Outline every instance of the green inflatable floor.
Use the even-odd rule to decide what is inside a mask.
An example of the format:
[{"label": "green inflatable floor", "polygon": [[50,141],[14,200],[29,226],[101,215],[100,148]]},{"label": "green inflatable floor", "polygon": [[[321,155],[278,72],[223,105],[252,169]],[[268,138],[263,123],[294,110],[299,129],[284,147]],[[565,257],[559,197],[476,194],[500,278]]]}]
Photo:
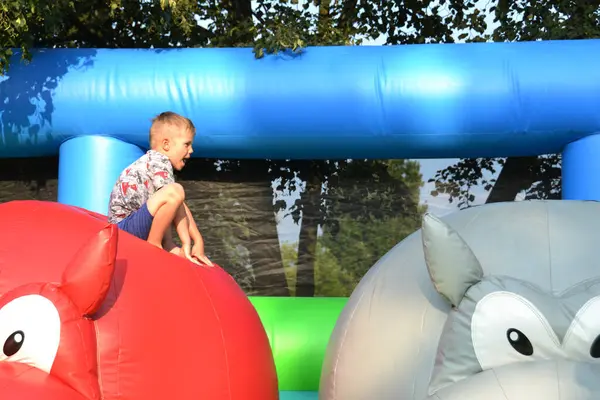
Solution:
[{"label": "green inflatable floor", "polygon": [[347,302],[348,298],[300,297],[250,297],[262,321],[270,341],[274,356],[278,377],[279,387],[282,394],[281,400],[316,400],[323,360],[329,339],[339,315]]}]

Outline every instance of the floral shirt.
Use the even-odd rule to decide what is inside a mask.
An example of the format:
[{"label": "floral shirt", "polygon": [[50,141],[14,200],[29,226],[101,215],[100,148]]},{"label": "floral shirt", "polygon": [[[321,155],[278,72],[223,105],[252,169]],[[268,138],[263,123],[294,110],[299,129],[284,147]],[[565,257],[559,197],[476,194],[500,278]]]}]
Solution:
[{"label": "floral shirt", "polygon": [[167,156],[154,150],[150,150],[126,168],[119,177],[112,190],[109,201],[108,222],[116,224],[140,208],[149,199],[151,195],[164,186],[175,182],[172,164]]}]

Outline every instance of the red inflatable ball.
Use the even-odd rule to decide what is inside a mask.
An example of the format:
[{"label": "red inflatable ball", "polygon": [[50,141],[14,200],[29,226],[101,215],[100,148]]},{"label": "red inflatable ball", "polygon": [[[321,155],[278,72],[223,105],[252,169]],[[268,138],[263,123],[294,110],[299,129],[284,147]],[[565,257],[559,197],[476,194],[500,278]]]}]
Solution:
[{"label": "red inflatable ball", "polygon": [[189,400],[274,400],[278,398],[276,371],[267,336],[256,311],[236,282],[219,267],[204,268],[152,246],[106,223],[105,217],[81,209],[53,202],[17,201],[0,205],[0,379],[0,398],[26,400]]}]

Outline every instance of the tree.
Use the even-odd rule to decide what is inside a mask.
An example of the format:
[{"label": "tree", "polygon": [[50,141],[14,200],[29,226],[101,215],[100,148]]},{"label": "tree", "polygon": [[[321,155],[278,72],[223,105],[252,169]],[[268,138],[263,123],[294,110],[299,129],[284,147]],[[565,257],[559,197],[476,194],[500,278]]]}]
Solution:
[{"label": "tree", "polygon": [[[311,277],[302,273],[303,267],[298,248],[286,243],[283,255],[289,286],[295,288],[295,295],[299,295],[298,290],[307,290],[307,285],[304,279],[314,279],[312,296],[348,296],[367,271],[373,265],[394,246],[420,227],[422,213],[426,212],[426,207],[419,205],[419,190],[422,184],[419,164],[414,161],[392,160],[380,163],[385,166],[380,173],[369,178],[341,180],[332,189],[328,189],[324,197],[327,219],[322,226],[323,233],[316,242],[314,254],[314,270]],[[345,171],[355,168],[366,173],[373,170],[356,163]]]},{"label": "tree", "polygon": [[385,174],[381,172],[370,179],[364,176],[359,180],[338,184],[329,194],[331,204],[329,211],[329,219],[334,220],[335,224],[329,223],[323,228],[324,233],[320,241],[323,251],[330,257],[335,259],[346,275],[350,277],[355,285],[360,280],[370,267],[398,243],[420,228],[422,216],[427,207],[419,205],[419,190],[423,183],[419,163],[415,161],[399,160],[390,160],[385,163]]},{"label": "tree", "polygon": [[[455,30],[473,32],[480,38],[486,27],[483,14],[475,6],[478,1],[468,0],[436,3],[430,0],[422,2],[408,2],[401,7],[395,2],[379,0],[328,0],[314,1],[284,0],[258,0],[254,9],[250,0],[150,0],[141,2],[136,0],[7,0],[0,5],[0,41],[3,51],[0,55],[0,61],[5,69],[13,48],[21,48],[29,59],[28,50],[33,47],[98,47],[102,46],[125,47],[253,46],[257,57],[282,50],[302,51],[306,46],[323,45],[361,44],[364,39],[376,39],[382,34],[388,35],[386,44],[452,42]],[[206,29],[195,21],[199,20],[211,21]],[[311,6],[318,6],[318,13],[314,12]]]},{"label": "tree", "polygon": [[[355,227],[349,222],[354,221],[361,227],[363,223],[371,226],[376,222],[387,221],[394,224],[401,218],[417,221],[412,230],[418,229],[420,208],[419,203],[419,189],[423,183],[419,163],[405,160],[347,160],[349,161],[328,162],[314,161],[309,165],[295,165],[293,169],[299,172],[298,176],[305,180],[306,187],[302,195],[289,211],[297,222],[302,214],[300,235],[298,245],[295,292],[297,296],[313,296],[317,287],[316,279],[318,249],[325,237],[336,239],[345,237],[342,231]],[[378,255],[382,255],[378,243],[385,243],[387,251],[400,240],[398,235],[388,235],[387,240],[379,240],[372,242],[368,239],[364,239]],[[359,269],[364,272],[373,264],[374,260],[368,257],[355,259],[352,264],[360,265]],[[324,236],[317,237],[319,228],[324,231]],[[377,231],[364,231],[375,235]]]}]

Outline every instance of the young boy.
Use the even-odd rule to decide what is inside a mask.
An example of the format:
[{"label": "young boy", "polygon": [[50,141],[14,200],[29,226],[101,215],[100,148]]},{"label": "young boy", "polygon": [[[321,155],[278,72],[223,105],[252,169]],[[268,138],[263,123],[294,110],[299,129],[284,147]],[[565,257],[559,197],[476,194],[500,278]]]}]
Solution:
[{"label": "young boy", "polygon": [[[184,200],[185,196],[183,187],[175,182],[173,169],[182,170],[193,152],[192,143],[196,132],[195,127],[189,119],[172,112],[163,112],[153,119],[150,131],[150,150],[130,165],[122,172],[112,190],[109,203],[108,222],[117,224],[119,228],[151,244],[188,259],[197,264],[203,263],[210,266],[212,262],[204,255],[204,241]],[[171,234],[171,225],[175,226],[178,235],[182,243],[181,249],[174,244]]]}]

